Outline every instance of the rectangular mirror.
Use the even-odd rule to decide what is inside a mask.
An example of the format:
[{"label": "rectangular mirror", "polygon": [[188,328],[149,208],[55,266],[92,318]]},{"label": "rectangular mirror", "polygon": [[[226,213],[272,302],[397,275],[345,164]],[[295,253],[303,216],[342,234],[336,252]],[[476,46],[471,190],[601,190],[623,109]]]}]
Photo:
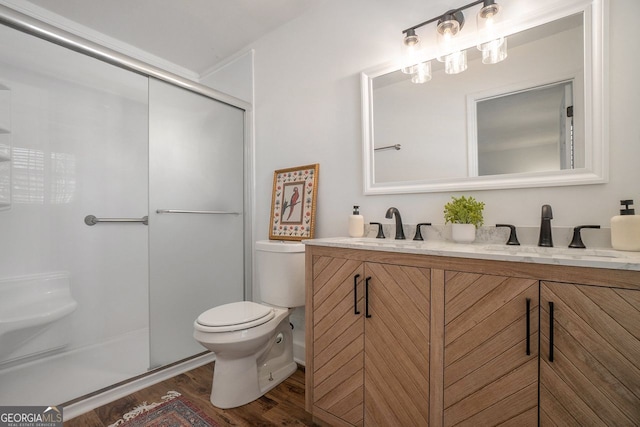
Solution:
[{"label": "rectangular mirror", "polygon": [[498,64],[484,65],[474,45],[468,49],[468,70],[459,74],[445,74],[441,63],[432,60],[432,80],[423,84],[412,83],[409,75],[401,73],[397,66],[385,65],[362,74],[364,186],[365,194],[426,192],[575,185],[602,183],[608,180],[605,107],[606,95],[605,80],[606,61],[604,57],[606,2],[599,0],[581,0],[573,9],[544,3],[545,13],[530,11],[512,19],[513,34],[508,35],[509,46],[508,57]]}]

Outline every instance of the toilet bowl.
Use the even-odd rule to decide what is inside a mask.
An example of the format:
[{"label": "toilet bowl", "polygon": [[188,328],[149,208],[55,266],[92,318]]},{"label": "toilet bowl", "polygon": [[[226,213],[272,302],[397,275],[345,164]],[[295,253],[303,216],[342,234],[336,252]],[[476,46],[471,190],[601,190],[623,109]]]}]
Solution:
[{"label": "toilet bowl", "polygon": [[216,355],[211,396],[211,401],[214,406],[224,409],[240,406],[255,400],[289,377],[298,368],[293,358],[293,336],[289,318],[292,308],[304,305],[304,244],[265,241],[256,243],[256,280],[264,300],[261,304],[249,301],[236,302],[215,307],[202,313],[194,323],[194,339]]}]

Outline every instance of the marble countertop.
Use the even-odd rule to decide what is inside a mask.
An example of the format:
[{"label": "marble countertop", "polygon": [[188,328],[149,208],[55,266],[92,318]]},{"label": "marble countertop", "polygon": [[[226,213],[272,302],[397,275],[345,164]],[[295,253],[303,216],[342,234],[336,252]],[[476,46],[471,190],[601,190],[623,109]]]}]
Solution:
[{"label": "marble countertop", "polygon": [[361,238],[335,237],[306,240],[302,242],[307,245],[404,253],[452,257],[546,264],[585,267],[640,271],[640,252],[632,252],[618,251],[611,249],[575,249],[559,247],[549,248],[529,245],[515,246],[509,246],[502,244],[490,244],[483,242],[468,244],[462,244],[444,240],[419,241],[407,240],[379,239],[368,237]]}]

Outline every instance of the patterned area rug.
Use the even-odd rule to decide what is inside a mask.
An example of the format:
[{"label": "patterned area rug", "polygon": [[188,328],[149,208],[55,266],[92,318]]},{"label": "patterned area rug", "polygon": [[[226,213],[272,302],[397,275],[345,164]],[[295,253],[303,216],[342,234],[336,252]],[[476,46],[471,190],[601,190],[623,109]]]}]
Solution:
[{"label": "patterned area rug", "polygon": [[166,395],[162,397],[162,402],[154,402],[150,404],[144,402],[126,414],[120,419],[108,427],[216,427],[218,425],[198,408],[179,393],[175,391],[169,391]]}]

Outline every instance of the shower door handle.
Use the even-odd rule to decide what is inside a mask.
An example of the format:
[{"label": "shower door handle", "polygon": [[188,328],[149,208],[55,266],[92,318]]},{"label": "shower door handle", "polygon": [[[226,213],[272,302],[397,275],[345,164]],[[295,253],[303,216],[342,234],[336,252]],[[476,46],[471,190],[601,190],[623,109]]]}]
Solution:
[{"label": "shower door handle", "polygon": [[84,219],[85,224],[89,226],[93,226],[99,223],[103,223],[107,222],[114,223],[141,223],[148,226],[148,215],[141,218],[98,218],[93,215],[87,215]]},{"label": "shower door handle", "polygon": [[224,211],[217,211],[195,210],[187,210],[165,209],[157,209],[155,213],[162,214],[166,214],[170,213],[174,214],[178,213],[179,214],[202,214],[223,215],[240,215],[240,212]]}]

